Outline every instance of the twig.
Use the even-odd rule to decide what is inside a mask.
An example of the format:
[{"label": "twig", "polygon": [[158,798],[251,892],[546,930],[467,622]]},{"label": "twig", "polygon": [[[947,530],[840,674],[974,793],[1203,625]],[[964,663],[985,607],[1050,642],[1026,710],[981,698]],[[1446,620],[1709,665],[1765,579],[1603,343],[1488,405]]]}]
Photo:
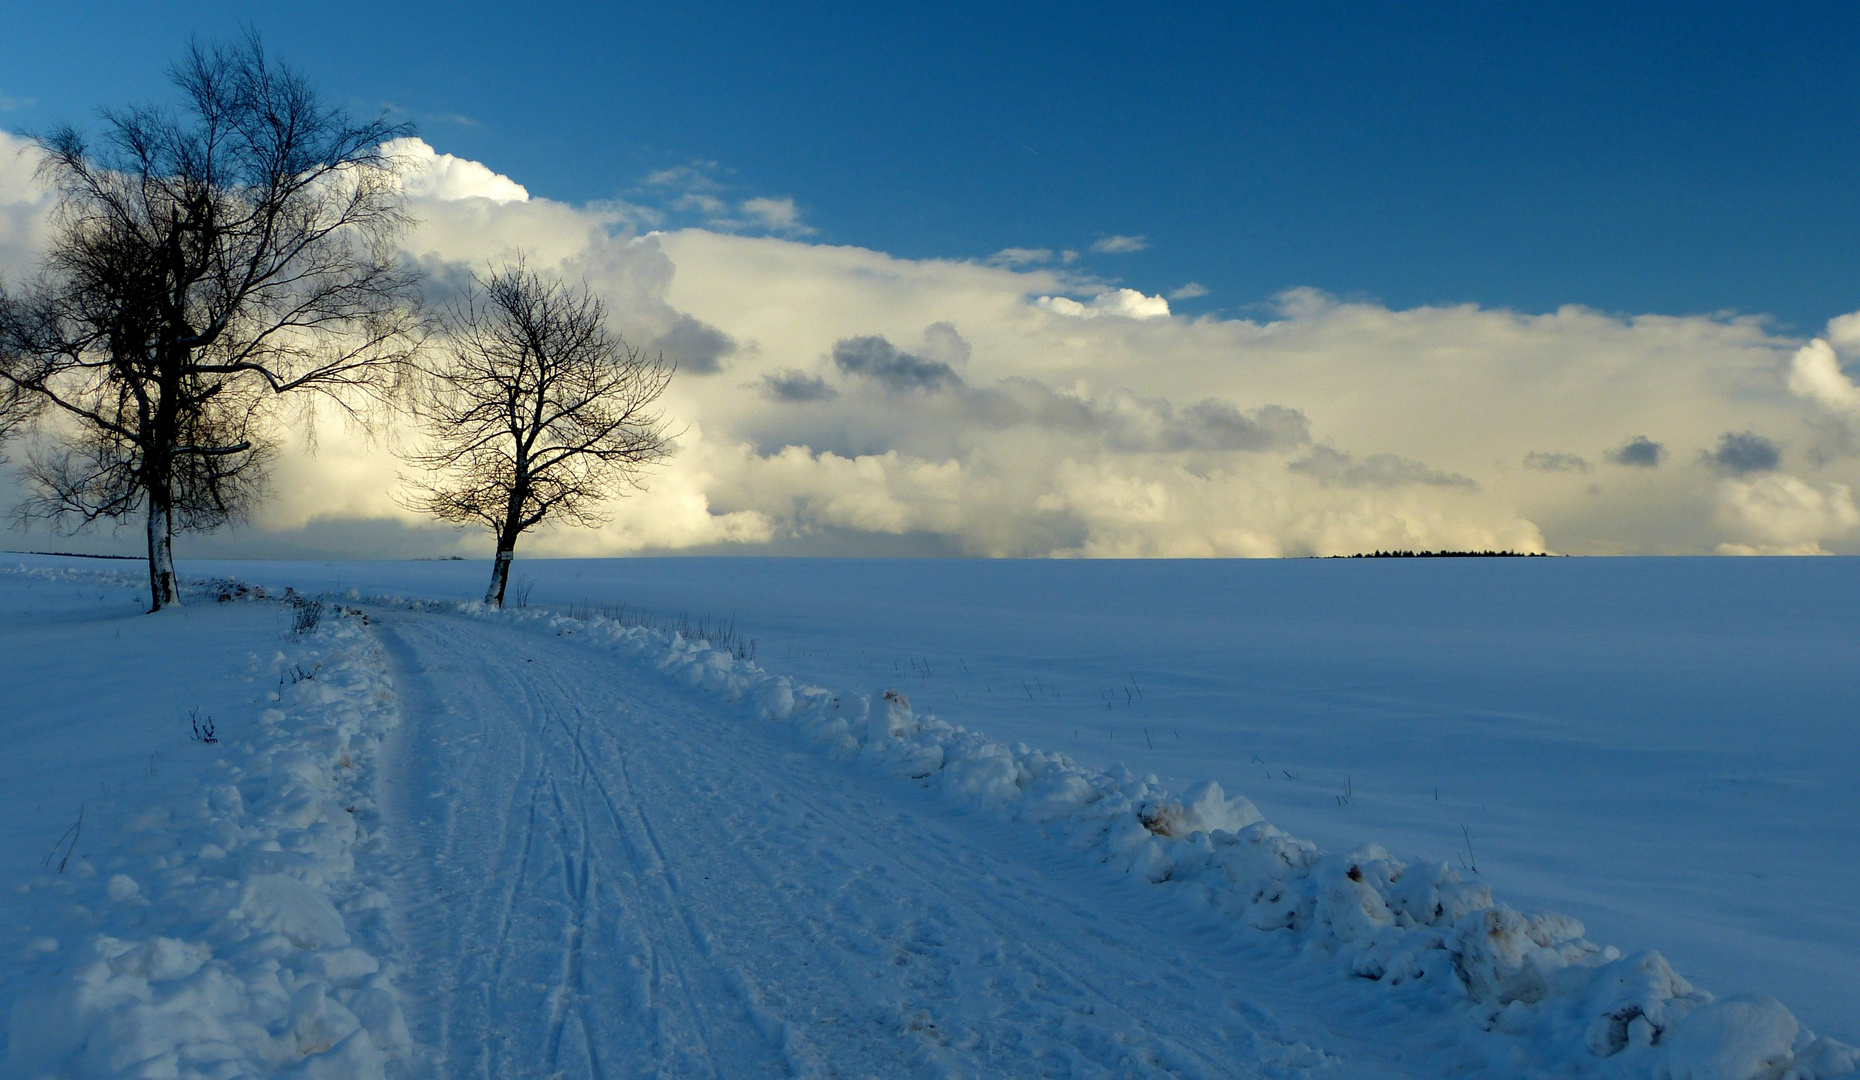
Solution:
[{"label": "twig", "polygon": [[57,854],[59,847],[65,844],[66,838],[69,837],[69,843],[65,848],[64,855],[59,861],[55,872],[62,874],[81,835],[85,808],[82,804],[77,819],[54,843],[51,849],[41,863],[42,867],[50,866],[52,857]]},{"label": "twig", "polygon": [[1476,856],[1471,845],[1469,829],[1466,825],[1462,823],[1462,832],[1466,853],[1461,858],[1462,866],[1474,873],[1479,873],[1476,861]]},{"label": "twig", "polygon": [[207,744],[216,744],[217,740],[214,721],[210,715],[206,716],[203,723],[198,709],[192,709],[189,714],[192,727],[192,739]]}]

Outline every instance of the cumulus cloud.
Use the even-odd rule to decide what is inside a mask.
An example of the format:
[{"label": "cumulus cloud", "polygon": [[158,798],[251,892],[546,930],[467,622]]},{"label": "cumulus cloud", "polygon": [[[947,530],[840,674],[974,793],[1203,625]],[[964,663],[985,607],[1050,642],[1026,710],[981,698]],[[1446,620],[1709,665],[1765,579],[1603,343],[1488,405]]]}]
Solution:
[{"label": "cumulus cloud", "polygon": [[[1578,307],[1529,314],[1464,305],[1397,310],[1298,288],[1246,317],[1173,317],[1166,297],[1080,282],[1068,258],[914,259],[772,235],[741,208],[752,194],[721,183],[717,167],[701,162],[647,187],[657,211],[614,202],[572,206],[529,195],[493,170],[432,152],[415,187],[405,256],[434,272],[434,290],[521,249],[536,269],[589,283],[606,299],[615,330],[682,363],[663,404],[682,430],[675,456],[640,492],[613,502],[604,528],[543,533],[533,550],[560,555],[672,550],[897,551],[1029,555],[1332,555],[1379,548],[1500,548],[1589,552],[1860,551],[1851,493],[1860,483],[1860,457],[1800,455],[1801,473],[1658,468],[1665,446],[1624,432],[1655,431],[1672,447],[1720,447],[1723,432],[1759,432],[1774,446],[1813,446],[1852,382],[1837,361],[1860,345],[1860,319],[1829,324],[1826,359],[1795,363],[1803,343],[1776,335],[1762,319],[1610,315]],[[403,532],[424,526],[391,498],[398,468],[386,445],[325,422],[314,458],[293,434],[279,457],[276,498],[259,513],[253,543],[346,521],[391,521]],[[47,204],[0,148],[0,240],[30,254]],[[1544,474],[1597,458],[1629,467],[1592,494]],[[741,223],[654,231],[685,195],[715,201],[683,211]]]},{"label": "cumulus cloud", "polygon": [[1794,476],[1774,474],[1751,479],[1727,479],[1719,485],[1715,521],[1738,539],[1718,545],[1725,554],[1826,554],[1824,543],[1851,533],[1860,525],[1860,508],[1856,507],[1849,486],[1837,483],[1815,485]]},{"label": "cumulus cloud", "polygon": [[1825,338],[1838,349],[1851,355],[1860,350],[1860,311],[1841,315],[1831,318],[1825,330]]},{"label": "cumulus cloud", "polygon": [[1432,468],[1422,463],[1388,453],[1376,453],[1360,458],[1328,446],[1316,446],[1307,455],[1289,464],[1290,469],[1316,478],[1320,483],[1355,488],[1391,488],[1414,485],[1478,490],[1478,483],[1470,477]]},{"label": "cumulus cloud", "polygon": [[1310,443],[1309,420],[1298,410],[1272,405],[1246,410],[1229,401],[1210,397],[1178,410],[1169,400],[1144,397],[1122,389],[1101,397],[1059,392],[1030,377],[1012,377],[985,389],[967,389],[958,399],[957,406],[972,425],[993,429],[1029,427],[1084,440],[1092,446],[1118,452],[1177,453],[1192,451],[1229,452],[1258,452],[1296,449]]},{"label": "cumulus cloud", "polygon": [[0,130],[0,281],[16,281],[29,275],[37,263],[37,253],[44,241],[50,195],[38,182],[35,174],[40,158],[37,150],[25,140]]},{"label": "cumulus cloud", "polygon": [[1525,455],[1523,462],[1524,468],[1555,472],[1588,472],[1592,467],[1588,461],[1578,455],[1564,452],[1549,452],[1533,451]]},{"label": "cumulus cloud", "polygon": [[1091,246],[1092,252],[1111,254],[1133,253],[1143,251],[1150,246],[1146,236],[1109,235],[1096,241]]},{"label": "cumulus cloud", "polygon": [[1775,442],[1749,431],[1738,433],[1723,433],[1715,450],[1704,453],[1703,461],[1713,469],[1729,475],[1738,476],[1775,470],[1781,465],[1781,449]]},{"label": "cumulus cloud", "polygon": [[1631,438],[1620,447],[1607,451],[1604,456],[1610,463],[1621,466],[1643,468],[1657,468],[1668,454],[1663,445],[1643,435]]},{"label": "cumulus cloud", "polygon": [[950,537],[960,552],[992,556],[1065,555],[1136,557],[1266,556],[1347,552],[1394,546],[1446,546],[1542,550],[1542,537],[1530,523],[1489,507],[1469,506],[1459,514],[1442,513],[1430,500],[1399,491],[1347,492],[1322,488],[1270,458],[1242,458],[1229,467],[1197,470],[1168,459],[1062,457],[1038,472],[1013,467],[1012,454],[984,452],[942,462],[895,451],[851,457],[792,445],[765,456],[739,448],[728,463],[712,462],[716,475],[736,478],[715,491],[715,507],[756,514],[790,536],[844,529],[900,536],[932,534]]},{"label": "cumulus cloud", "polygon": [[821,377],[792,369],[784,369],[763,375],[761,382],[762,393],[768,400],[785,403],[806,403],[832,400],[838,398],[838,391]]},{"label": "cumulus cloud", "polygon": [[947,364],[958,369],[966,365],[972,354],[972,347],[961,335],[953,322],[939,321],[928,326],[924,331],[920,353],[929,359]]},{"label": "cumulus cloud", "polygon": [[840,340],[832,347],[832,360],[841,371],[870,379],[890,394],[919,392],[930,393],[963,385],[962,379],[948,363],[901,351],[881,336],[859,336]]},{"label": "cumulus cloud", "polygon": [[479,163],[440,153],[419,138],[403,138],[390,141],[381,147],[385,154],[397,160],[404,171],[402,175],[403,189],[413,198],[433,198],[446,201],[475,198],[485,199],[498,204],[529,201],[530,195],[523,186]]},{"label": "cumulus cloud", "polygon": [[1040,296],[1036,302],[1042,307],[1059,314],[1077,318],[1092,318],[1107,316],[1135,319],[1166,318],[1170,313],[1167,300],[1160,296],[1148,296],[1136,290],[1120,288],[1103,291],[1086,303],[1062,296]]},{"label": "cumulus cloud", "polygon": [[722,360],[737,350],[737,343],[727,334],[717,328],[679,312],[673,319],[671,327],[657,339],[656,347],[684,373],[696,375],[714,374],[722,370]]},{"label": "cumulus cloud", "polygon": [[[1860,420],[1860,388],[1843,370],[1833,347],[1828,340],[1817,338],[1794,354],[1787,376],[1787,386],[1791,392],[1844,420]],[[1829,336],[1841,341],[1850,351],[1860,345],[1860,318],[1848,316],[1831,322]]]},{"label": "cumulus cloud", "polygon": [[[676,269],[664,301],[757,347],[732,365],[749,379],[791,371],[832,384],[840,396],[799,406],[771,400],[767,381],[734,398],[721,381],[690,385],[706,436],[688,452],[703,463],[713,513],[754,513],[783,544],[862,533],[934,537],[949,550],[991,554],[1332,554],[1381,547],[1501,547],[1587,551],[1710,551],[1719,542],[1750,542],[1710,514],[1716,481],[1702,470],[1644,471],[1644,484],[1592,494],[1493,468],[1548,446],[1623,446],[1618,432],[1656,429],[1699,446],[1751,425],[1780,436],[1803,415],[1776,374],[1797,344],[1771,337],[1760,319],[1615,317],[1574,307],[1533,315],[1463,306],[1399,311],[1296,289],[1265,318],[1115,317],[1143,293],[1077,294],[1056,268],[894,258],[881,252],[685,230],[655,238]],[[835,343],[872,337],[848,371],[833,356]],[[1071,314],[1054,297],[1099,315]]]},{"label": "cumulus cloud", "polygon": [[1208,295],[1211,290],[1197,282],[1190,281],[1168,293],[1168,299],[1175,300],[1193,299]]},{"label": "cumulus cloud", "polygon": [[1823,465],[1835,459],[1860,457],[1860,388],[1841,363],[1836,349],[1850,356],[1860,354],[1860,312],[1830,320],[1825,337],[1815,339],[1795,353],[1786,372],[1786,386],[1793,395],[1809,404],[1820,419],[1806,453],[1811,460]]},{"label": "cumulus cloud", "polygon": [[1209,397],[1183,410],[1182,419],[1161,441],[1159,448],[1168,450],[1191,449],[1238,451],[1261,451],[1300,445],[1309,441],[1309,423],[1302,411],[1276,406],[1267,406],[1245,413],[1229,402]]}]

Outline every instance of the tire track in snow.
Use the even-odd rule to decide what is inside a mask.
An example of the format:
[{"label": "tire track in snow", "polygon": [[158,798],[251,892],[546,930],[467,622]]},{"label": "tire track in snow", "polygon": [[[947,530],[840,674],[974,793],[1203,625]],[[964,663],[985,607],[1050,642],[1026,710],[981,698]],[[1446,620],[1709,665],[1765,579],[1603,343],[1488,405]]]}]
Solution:
[{"label": "tire track in snow", "polygon": [[[634,792],[625,748],[615,742],[603,756],[625,796],[617,803],[583,741],[583,726],[578,723],[571,735],[579,760],[615,824],[620,827],[638,861],[653,879],[673,915],[683,926],[687,943],[698,954],[710,959],[712,952],[709,936],[696,924],[690,904],[686,901],[667,850]],[[717,968],[749,1008],[750,1018],[764,1038],[781,1048],[791,1074],[811,1074],[813,1054],[804,1037],[790,1025],[772,1022],[756,1008],[763,995],[745,972],[735,965],[721,965]],[[635,832],[646,841],[643,849],[633,837]],[[691,1003],[693,1016],[700,1014],[695,1002]],[[689,983],[681,980],[689,993]]]},{"label": "tire track in snow", "polygon": [[[1361,1060],[1349,1066],[1298,1042],[1288,1027],[1233,1007],[1232,972],[1199,961],[1234,953],[1221,941],[1185,939],[1168,916],[1131,919],[1107,908],[1090,873],[1001,848],[987,824],[912,797],[909,788],[784,747],[777,737],[608,654],[471,620],[395,612],[380,620],[402,673],[406,786],[453,793],[444,830],[411,820],[393,823],[418,835],[407,854],[442,847],[457,894],[405,897],[410,920],[446,927],[416,935],[426,953],[412,958],[415,979],[453,986],[472,949],[493,950],[480,1007],[437,994],[418,1029],[443,1032],[440,1067],[445,1076],[589,1075],[1264,1076],[1395,1075]],[[549,798],[533,798],[520,856],[509,849],[515,796],[524,782],[548,785]]]},{"label": "tire track in snow", "polygon": [[[455,874],[454,888],[479,880],[483,896],[407,897],[408,920],[445,927],[416,937],[447,942],[422,958],[439,984],[463,982],[459,968],[489,967],[477,1008],[461,1010],[458,999],[431,1002],[430,1016],[416,1019],[446,1033],[437,1063],[446,1075],[487,1077],[604,1075],[731,1076],[780,1075],[788,1071],[747,1021],[721,1054],[713,1046],[710,1000],[729,998],[691,961],[696,950],[675,940],[686,927],[670,899],[654,897],[649,851],[601,783],[598,766],[575,747],[574,721],[586,721],[582,702],[543,665],[529,665],[490,649],[460,649],[448,627],[408,620],[383,629],[409,688],[403,692],[416,732],[402,751],[413,770],[412,784],[449,797],[447,828],[433,831],[411,820],[404,827],[429,833],[414,847],[435,847],[449,865],[481,860],[471,874]],[[536,793],[541,828],[526,828],[519,855],[490,838],[505,828],[498,800],[479,797],[526,781]],[[635,940],[652,975],[648,1001],[621,985],[627,967],[609,946],[625,936]],[[470,740],[461,730],[434,730],[444,702],[482,737]],[[603,888],[623,896],[608,925],[596,925]],[[523,747],[523,755],[456,751],[471,744],[488,748]],[[488,965],[469,959],[489,949]]]},{"label": "tire track in snow", "polygon": [[[1072,997],[1091,999],[1080,1011],[1093,1014],[1100,1008],[1123,1017],[1132,1027],[1146,1027],[1155,1032],[1185,1023],[1200,1024],[1195,1012],[1153,1007],[1142,1010],[1149,1016],[1141,1018],[1093,981],[1075,976],[1071,970],[1078,958],[1057,956],[1040,944],[1048,929],[1036,919],[1026,919],[997,905],[989,917],[1016,928],[1011,935],[1023,963],[1043,982],[1063,985]],[[1171,1058],[1165,1072],[1197,1076],[1235,1075],[1235,1062],[1218,1060],[1194,1046],[1191,1040],[1165,1040],[1157,1046],[1158,1057]],[[726,775],[750,775],[756,767],[730,744],[745,734],[737,720],[721,719],[712,725],[706,756],[736,760],[711,762],[710,767]],[[948,909],[974,906],[974,895],[959,895],[946,880],[904,859],[896,865],[916,883],[908,892],[938,897],[943,923],[949,923]],[[765,887],[758,899],[766,898],[781,906],[787,925],[806,928],[818,922],[782,895],[781,880],[768,872],[767,859],[751,863]],[[887,849],[862,830],[834,826],[831,846],[816,845],[814,851],[861,850],[875,858],[895,858],[896,850]],[[725,820],[712,815],[712,822],[702,831],[715,836],[733,835],[744,827],[741,818]],[[839,946],[817,934],[809,936],[807,953],[831,959],[841,951]],[[653,727],[682,744],[690,744],[690,728],[673,734],[665,724],[643,715],[635,726]],[[664,864],[671,861],[664,844],[654,841],[655,853]],[[1067,906],[1059,897],[1048,892],[1038,897],[1039,902]],[[610,658],[598,656],[575,658],[581,662],[612,663]],[[614,760],[624,771],[627,754],[618,753]],[[745,806],[744,800],[725,800],[721,805]],[[804,769],[818,762],[803,758],[797,762]],[[1104,943],[1118,944],[1112,935],[1099,935]],[[598,679],[603,673],[594,669],[583,673]],[[894,823],[910,820],[904,815],[893,815]],[[1147,954],[1140,959],[1148,966],[1155,959]],[[825,821],[809,811],[809,820]],[[780,841],[768,850],[780,852]],[[1191,985],[1187,980],[1175,980],[1183,987]],[[843,813],[836,818],[846,819],[855,815]],[[1059,1001],[1050,989],[1045,995]],[[1171,978],[1165,969],[1160,978]],[[844,866],[844,859],[831,860]]]},{"label": "tire track in snow", "polygon": [[[617,802],[581,743],[584,713],[577,702],[577,721],[572,730],[561,713],[545,713],[574,748],[575,779],[582,794],[591,786],[600,799],[601,809],[631,856],[629,863],[643,871],[658,893],[665,893],[664,859],[636,802],[628,791],[624,804]],[[653,989],[663,989],[662,965],[669,965],[684,999],[684,1012],[692,1021],[695,1035],[713,1074],[723,1075],[710,1049],[710,1038],[703,1020],[703,1008],[691,992],[692,978],[676,951],[664,951],[648,939],[646,945],[655,975]],[[572,981],[581,986],[584,968],[580,966],[579,951],[585,941],[585,902],[577,910],[577,920],[570,950],[577,962]],[[584,865],[591,871],[593,855],[587,844],[589,815],[584,810],[576,818],[582,825]],[[672,894],[657,897],[688,927],[673,889]],[[686,945],[699,956],[709,955],[702,942],[691,936]],[[557,692],[569,697],[571,688],[544,672],[540,677],[550,677]],[[651,855],[640,846],[635,833],[646,835]],[[588,1027],[585,1010],[589,995],[584,993],[580,1000],[584,1008],[584,1028]],[[577,895],[585,900],[587,893],[584,882]],[[615,762],[624,771],[624,753]],[[655,1035],[663,1036],[663,1030],[655,1024]],[[552,1069],[557,1063],[557,1055],[551,1053]],[[558,808],[567,816],[558,796]],[[662,912],[659,921],[667,921]]]}]

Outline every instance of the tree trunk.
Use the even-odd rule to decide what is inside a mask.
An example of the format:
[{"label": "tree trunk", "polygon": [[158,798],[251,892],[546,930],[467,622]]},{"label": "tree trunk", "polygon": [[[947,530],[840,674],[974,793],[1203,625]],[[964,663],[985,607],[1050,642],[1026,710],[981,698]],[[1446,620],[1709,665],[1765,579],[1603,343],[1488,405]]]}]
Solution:
[{"label": "tree trunk", "polygon": [[485,604],[502,609],[510,566],[514,556],[514,548],[515,536],[507,540],[500,538],[489,587],[485,599]]},{"label": "tree trunk", "polygon": [[147,531],[149,570],[152,602],[151,613],[180,603],[176,573],[174,568],[172,546],[172,510],[165,500],[150,491],[147,519]]},{"label": "tree trunk", "polygon": [[519,447],[516,482],[508,496],[505,517],[497,535],[496,554],[491,580],[485,599],[486,605],[502,609],[510,566],[513,559],[515,545],[524,525],[521,519],[521,511],[528,494],[526,459],[523,448]]}]

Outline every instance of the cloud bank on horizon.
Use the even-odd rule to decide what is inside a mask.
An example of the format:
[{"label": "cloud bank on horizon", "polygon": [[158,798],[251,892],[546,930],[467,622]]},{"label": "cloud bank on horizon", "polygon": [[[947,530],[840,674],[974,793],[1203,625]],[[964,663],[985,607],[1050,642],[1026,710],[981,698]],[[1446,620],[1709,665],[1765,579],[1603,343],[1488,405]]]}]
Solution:
[{"label": "cloud bank on horizon", "polygon": [[[436,291],[521,248],[533,265],[595,286],[627,339],[664,351],[682,366],[665,403],[684,428],[674,460],[640,493],[616,502],[603,529],[540,533],[530,554],[587,555],[675,551],[902,552],[1013,556],[1268,556],[1443,548],[1598,553],[1860,553],[1859,313],[1838,318],[1811,342],[1777,335],[1761,317],[1614,316],[1572,305],[1541,315],[1463,306],[1399,309],[1292,288],[1251,318],[1173,315],[1167,298],[1092,276],[1042,249],[1010,249],[985,259],[904,259],[873,250],[815,243],[792,198],[731,199],[685,176],[679,195],[707,224],[664,231],[660,213],[619,202],[574,206],[538,197],[492,168],[405,140],[406,189],[417,225],[403,240],[407,256],[432,273]],[[407,553],[381,539],[420,521],[393,499],[400,468],[387,445],[332,423],[293,437],[274,474],[274,496],[244,533],[215,541],[216,554],[273,552],[294,533],[350,529],[356,557]],[[15,280],[31,272],[49,209],[21,141],[0,131],[0,272]],[[1144,238],[1110,235],[1089,246],[1101,252],[1137,251]],[[482,538],[465,533],[457,550],[477,551]]]}]

